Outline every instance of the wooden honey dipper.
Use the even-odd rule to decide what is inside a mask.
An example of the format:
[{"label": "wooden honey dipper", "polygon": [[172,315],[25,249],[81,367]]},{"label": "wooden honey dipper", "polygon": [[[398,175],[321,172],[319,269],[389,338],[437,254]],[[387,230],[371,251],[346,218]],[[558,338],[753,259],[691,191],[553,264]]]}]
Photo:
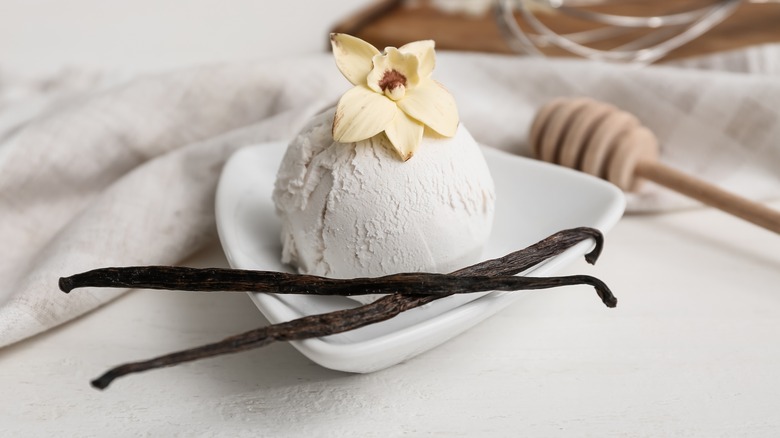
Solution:
[{"label": "wooden honey dipper", "polygon": [[647,179],[702,202],[780,234],[780,213],[760,204],[735,195],[704,181],[674,169],[658,162],[659,150],[658,141],[652,132],[641,124],[636,117],[611,105],[588,98],[557,98],[540,109],[531,127],[529,140],[535,156],[542,160],[577,169],[609,181],[625,191],[635,190],[641,179]]}]

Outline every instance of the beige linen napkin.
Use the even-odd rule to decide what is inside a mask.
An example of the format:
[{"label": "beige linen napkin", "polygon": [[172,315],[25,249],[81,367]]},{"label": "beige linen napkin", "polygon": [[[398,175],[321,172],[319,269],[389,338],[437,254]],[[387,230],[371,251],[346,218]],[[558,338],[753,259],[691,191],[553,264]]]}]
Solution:
[{"label": "beige linen napkin", "polygon": [[[122,78],[97,76],[95,88],[83,83],[59,88],[56,75],[23,100],[19,90],[35,82],[6,80],[0,73],[0,251],[0,347],[49,329],[108,302],[123,291],[81,291],[67,296],[57,289],[58,277],[98,267],[146,264],[176,264],[215,236],[213,207],[215,187],[224,161],[237,148],[259,142],[289,138],[314,112],[337,99],[350,85],[340,76],[329,54],[280,62],[216,65],[139,78],[111,87]],[[451,90],[458,101],[462,120],[480,143],[523,154],[527,152],[525,140],[534,111],[552,98],[564,95],[586,95],[611,102],[638,115],[661,139],[664,161],[751,197],[766,198],[780,196],[780,113],[780,76],[769,60],[752,73],[708,70],[708,60],[684,68],[615,66],[579,60],[551,60],[476,54],[442,53],[434,76]],[[643,193],[630,197],[631,210],[658,210],[687,204],[649,184]],[[774,60],[779,52],[772,46],[729,56],[740,61],[755,56]]]}]

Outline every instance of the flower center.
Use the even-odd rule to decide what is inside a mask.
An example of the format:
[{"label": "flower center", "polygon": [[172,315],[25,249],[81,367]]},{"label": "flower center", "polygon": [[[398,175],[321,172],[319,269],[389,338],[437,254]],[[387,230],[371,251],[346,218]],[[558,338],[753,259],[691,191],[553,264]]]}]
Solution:
[{"label": "flower center", "polygon": [[398,71],[393,69],[385,72],[378,85],[383,91],[386,96],[393,100],[399,100],[405,95],[405,88],[407,81],[406,77]]}]

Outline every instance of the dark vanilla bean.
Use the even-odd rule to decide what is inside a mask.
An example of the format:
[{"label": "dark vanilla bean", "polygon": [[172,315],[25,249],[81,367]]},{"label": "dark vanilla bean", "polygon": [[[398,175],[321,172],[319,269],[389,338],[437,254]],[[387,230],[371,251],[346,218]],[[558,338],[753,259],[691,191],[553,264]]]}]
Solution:
[{"label": "dark vanilla bean", "polygon": [[[443,274],[405,273],[373,278],[339,279],[271,271],[255,271],[234,269],[161,266],[142,266],[136,267],[101,268],[59,279],[59,288],[67,294],[74,289],[86,287],[136,288],[199,291],[226,291],[349,296],[382,293],[438,294],[475,292],[500,288],[481,288],[478,284],[495,284],[498,279],[454,279]],[[534,264],[524,264],[519,258],[527,249],[514,252],[500,258],[490,260],[459,270],[452,274],[459,277],[476,276],[494,277],[514,275],[530,268]],[[586,235],[597,241],[593,251],[585,256],[591,264],[597,259],[603,245],[603,236],[596,230],[582,227],[557,233],[538,243],[536,253],[541,257],[563,245],[570,246],[573,238],[579,243]],[[555,287],[572,283],[537,287],[540,288]]]},{"label": "dark vanilla bean", "polygon": [[[418,293],[394,293],[369,304],[350,309],[303,317],[292,321],[268,326],[224,339],[218,342],[158,357],[150,360],[122,365],[112,369],[91,383],[95,388],[104,389],[115,379],[124,375],[178,364],[189,361],[261,347],[277,341],[289,341],[326,336],[355,329],[392,318],[400,313],[450,295],[452,290],[434,295],[421,295],[422,290],[418,289]],[[572,284],[588,284],[595,287],[603,302],[610,307],[615,307],[617,300],[600,280],[587,276],[553,277],[548,278],[508,277],[526,270],[550,258],[583,241],[591,238],[596,241],[595,247],[585,258],[590,263],[594,263],[601,251],[603,240],[599,231],[587,228],[577,228],[557,233],[523,250],[517,251],[501,258],[485,261],[457,271],[449,275],[439,275],[434,277],[447,281],[466,280],[485,285],[490,281],[490,290],[520,286],[526,289],[546,288]],[[66,281],[63,290],[77,287],[75,282]],[[122,283],[122,287],[137,287]],[[386,279],[394,276],[382,277]]]},{"label": "dark vanilla bean", "polygon": [[104,268],[60,279],[60,286],[66,293],[73,288],[90,286],[97,287],[122,287],[196,291],[235,291],[292,294],[355,296],[360,295],[393,293],[415,295],[447,295],[497,290],[503,291],[532,290],[582,284],[594,286],[605,305],[614,307],[614,297],[604,283],[593,277],[582,275],[558,277],[473,276],[420,273],[403,273],[374,278],[340,279],[277,272],[156,266],[147,267]]}]

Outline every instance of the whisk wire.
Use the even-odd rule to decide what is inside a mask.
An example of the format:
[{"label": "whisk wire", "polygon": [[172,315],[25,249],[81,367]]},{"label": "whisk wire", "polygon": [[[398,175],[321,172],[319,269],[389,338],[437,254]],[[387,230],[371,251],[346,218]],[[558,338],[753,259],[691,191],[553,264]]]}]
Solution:
[{"label": "whisk wire", "polygon": [[[581,57],[602,61],[629,62],[648,64],[662,58],[675,49],[699,37],[730,16],[743,0],[715,0],[710,4],[692,10],[672,12],[647,17],[618,15],[577,8],[584,2],[518,0],[498,0],[495,9],[496,19],[505,35],[512,50],[536,56],[544,56],[540,48],[554,46]],[[563,14],[601,26],[590,30],[563,34],[555,32],[538,18],[536,11],[540,10]],[[650,29],[649,33],[609,50],[598,49],[585,45],[629,33],[637,29]],[[514,13],[518,11],[531,32],[524,30],[519,24]]]}]

